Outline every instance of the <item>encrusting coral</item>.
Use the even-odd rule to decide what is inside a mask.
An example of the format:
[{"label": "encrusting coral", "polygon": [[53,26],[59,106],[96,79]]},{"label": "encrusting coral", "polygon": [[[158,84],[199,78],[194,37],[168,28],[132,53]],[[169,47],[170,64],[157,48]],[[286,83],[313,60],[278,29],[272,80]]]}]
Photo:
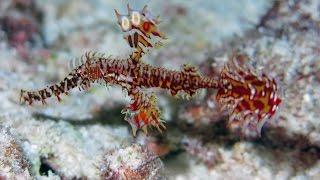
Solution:
[{"label": "encrusting coral", "polygon": [[105,154],[102,163],[99,167],[100,171],[100,177],[103,179],[163,179],[163,172],[164,168],[163,164],[159,158],[151,153],[145,148],[135,144],[125,148],[121,148],[116,150],[111,151]]},{"label": "encrusting coral", "polygon": [[143,92],[144,89],[155,88],[168,89],[173,96],[181,93],[191,97],[200,89],[218,89],[216,98],[217,102],[230,113],[229,123],[230,127],[239,129],[244,133],[254,134],[259,136],[262,126],[273,117],[281,102],[278,88],[275,80],[262,73],[261,74],[255,73],[253,69],[245,65],[247,60],[244,55],[239,54],[235,54],[225,66],[218,77],[210,77],[201,75],[197,68],[192,66],[184,65],[181,71],[169,70],[161,67],[157,67],[144,63],[141,59],[144,54],[151,49],[156,46],[162,45],[162,40],[166,39],[162,32],[158,30],[159,18],[154,18],[148,10],[146,6],[140,11],[133,10],[128,6],[128,15],[121,15],[115,10],[119,25],[124,33],[124,38],[133,50],[132,54],[126,59],[107,57],[97,53],[86,53],[83,57],[84,63],[76,68],[61,82],[38,91],[29,91],[21,90],[21,95],[20,100],[26,102],[30,105],[35,101],[40,101],[44,104],[46,99],[54,95],[60,101],[60,94],[67,94],[72,89],[76,87],[86,90],[95,82],[100,81],[110,85],[117,85],[126,91],[132,100],[132,103],[125,108],[122,112],[126,114],[125,120],[129,122],[132,127],[134,136],[138,129],[142,129],[146,134],[149,126],[155,127],[161,132],[165,127],[161,118],[161,114],[154,94],[147,94]]},{"label": "encrusting coral", "polygon": [[30,178],[29,167],[29,162],[28,162],[21,146],[15,139],[10,132],[10,129],[6,127],[0,126],[0,179],[13,178],[12,175],[16,178],[26,179]]}]

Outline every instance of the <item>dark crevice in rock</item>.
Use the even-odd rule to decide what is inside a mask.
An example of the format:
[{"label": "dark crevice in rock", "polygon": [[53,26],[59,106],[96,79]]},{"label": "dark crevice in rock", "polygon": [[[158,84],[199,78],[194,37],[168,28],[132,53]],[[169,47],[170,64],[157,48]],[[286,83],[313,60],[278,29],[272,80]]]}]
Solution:
[{"label": "dark crevice in rock", "polygon": [[56,171],[50,164],[47,160],[46,158],[42,157],[41,156],[40,162],[41,162],[39,170],[39,174],[43,176],[48,176],[50,171],[55,174],[56,174]]}]

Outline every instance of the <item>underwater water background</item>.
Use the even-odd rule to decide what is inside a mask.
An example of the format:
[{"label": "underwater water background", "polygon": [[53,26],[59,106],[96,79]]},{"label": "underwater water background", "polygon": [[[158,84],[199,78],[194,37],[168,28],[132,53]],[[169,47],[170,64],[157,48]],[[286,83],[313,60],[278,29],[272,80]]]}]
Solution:
[{"label": "underwater water background", "polygon": [[[0,0],[0,179],[182,179],[320,179],[320,48],[320,2],[316,0],[285,0],[281,1],[265,0],[202,0],[174,0],[170,1],[152,0],[95,0],[89,1],[81,0],[57,1],[41,0]],[[220,111],[215,101],[216,90],[201,90],[191,99],[170,96],[168,91],[156,89],[149,89],[145,91],[155,92],[167,129],[161,133],[151,128],[147,136],[139,131],[137,137],[133,137],[130,126],[125,120],[121,111],[131,100],[121,88],[97,83],[87,91],[72,90],[68,96],[63,95],[60,103],[53,97],[47,100],[47,104],[36,103],[31,106],[19,103],[20,89],[36,90],[61,81],[74,67],[74,63],[81,63],[80,57],[90,50],[120,58],[129,56],[131,49],[124,39],[114,12],[114,8],[125,15],[128,2],[132,8],[140,10],[145,4],[154,16],[160,15],[162,21],[159,26],[168,38],[161,47],[152,49],[142,58],[146,63],[178,71],[184,63],[196,66],[203,75],[217,76],[231,55],[236,51],[249,57],[249,63],[258,74],[263,73],[276,79],[281,92],[282,103],[275,118],[264,125],[261,137],[254,139],[244,137],[231,131],[228,125],[228,114]]]}]

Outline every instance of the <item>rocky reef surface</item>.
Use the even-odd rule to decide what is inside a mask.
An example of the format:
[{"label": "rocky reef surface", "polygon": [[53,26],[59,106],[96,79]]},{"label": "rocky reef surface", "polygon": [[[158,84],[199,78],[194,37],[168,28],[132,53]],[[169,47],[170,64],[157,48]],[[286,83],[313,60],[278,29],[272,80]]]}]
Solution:
[{"label": "rocky reef surface", "polygon": [[88,1],[82,0],[58,1],[38,0],[9,0],[0,2],[0,178],[41,179],[166,179],[320,179],[320,173],[320,82],[320,2],[316,0],[294,0],[270,1],[240,0],[236,3],[232,0],[191,1],[177,0],[168,2],[156,1],[133,1],[129,3],[136,9],[142,8],[146,2],[154,14],[160,14],[163,21],[161,27],[169,39],[162,48],[153,50],[143,58],[146,62],[173,69],[179,69],[181,65],[186,63],[198,65],[203,74],[217,75],[229,56],[235,51],[245,54],[250,58],[249,63],[257,70],[276,78],[281,88],[283,101],[277,119],[266,124],[262,131],[262,137],[254,140],[241,137],[229,131],[226,124],[227,120],[226,114],[220,111],[214,100],[215,92],[205,91],[190,100],[172,98],[163,91],[157,91],[167,130],[161,134],[153,131],[147,136],[140,134],[135,138],[120,112],[129,100],[120,89],[97,84],[87,92],[75,90],[59,104],[53,97],[45,106],[38,104],[28,107],[19,103],[19,89],[37,89],[59,81],[72,69],[75,59],[89,50],[100,52],[119,57],[126,57],[129,53],[129,47],[125,44],[113,13],[113,8],[125,13],[126,1],[100,0]]}]

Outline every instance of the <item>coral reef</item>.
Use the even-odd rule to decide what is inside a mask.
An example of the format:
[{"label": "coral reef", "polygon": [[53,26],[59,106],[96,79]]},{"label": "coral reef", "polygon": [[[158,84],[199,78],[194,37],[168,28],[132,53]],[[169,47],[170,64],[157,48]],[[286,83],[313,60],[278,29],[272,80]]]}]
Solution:
[{"label": "coral reef", "polygon": [[218,150],[218,146],[216,146],[212,144],[208,144],[204,145],[199,139],[195,138],[190,138],[186,137],[182,140],[182,144],[185,146],[186,152],[187,152],[191,155],[199,158],[208,168],[212,168],[217,164],[221,163],[222,159],[220,152]]},{"label": "coral reef", "polygon": [[24,153],[20,143],[15,140],[15,139],[11,133],[9,128],[6,128],[2,126],[0,126],[0,178],[3,179],[23,178],[24,179],[30,178],[29,168],[29,164]]},{"label": "coral reef", "polygon": [[[77,0],[61,1],[35,0],[36,6],[43,14],[39,29],[47,48],[44,52],[41,46],[32,46],[27,61],[10,44],[2,27],[0,31],[0,162],[10,162],[3,170],[0,164],[1,178],[58,179],[97,179],[110,176],[110,172],[123,172],[137,176],[143,175],[131,170],[140,165],[148,177],[155,177],[149,173],[164,171],[156,177],[174,179],[319,179],[320,170],[319,131],[319,48],[319,2],[315,0],[295,0],[274,1],[239,0],[238,4],[231,0],[191,1],[175,0],[166,2],[158,1],[148,1],[148,8],[155,14],[162,14],[161,30],[165,32],[168,38],[164,43],[164,48],[155,49],[143,55],[144,61],[152,66],[178,71],[182,64],[190,64],[198,66],[203,76],[218,77],[225,64],[236,50],[249,58],[248,64],[253,67],[258,75],[265,73],[279,84],[282,100],[277,116],[274,121],[269,121],[261,130],[261,137],[257,139],[249,139],[240,137],[228,128],[229,115],[216,102],[216,90],[200,91],[191,99],[174,98],[160,90],[152,89],[158,97],[158,107],[166,124],[167,131],[161,134],[151,128],[148,132],[148,137],[139,132],[135,138],[130,134],[130,125],[124,121],[120,111],[132,99],[125,96],[119,88],[92,85],[86,94],[75,89],[58,104],[54,98],[47,99],[45,107],[34,103],[32,107],[19,105],[18,98],[20,89],[39,89],[62,79],[78,65],[82,64],[72,58],[89,51],[105,52],[117,59],[128,59],[133,49],[128,49],[128,40],[124,41],[117,26],[113,8],[126,13],[126,2],[110,0],[97,0],[93,1]],[[4,17],[7,8],[11,1],[0,1],[0,16]],[[142,8],[147,2],[135,1],[131,8]],[[13,156],[5,156],[3,148],[10,147]],[[121,168],[121,162],[114,158],[120,156],[128,171]],[[156,166],[143,166],[146,161]],[[31,0],[19,0],[19,2],[27,3]],[[154,161],[147,161],[151,156]]]},{"label": "coral reef", "polygon": [[[271,9],[262,17],[261,21],[256,30],[252,30],[243,37],[235,39],[214,51],[208,61],[203,63],[203,66],[212,65],[212,69],[207,69],[207,73],[216,73],[222,65],[220,61],[224,61],[229,58],[226,52],[231,53],[235,49],[245,53],[252,61],[250,63],[255,69],[259,69],[277,79],[281,86],[282,96],[284,101],[280,108],[278,120],[269,122],[262,130],[262,138],[254,143],[246,142],[238,142],[237,138],[227,132],[221,133],[226,128],[221,122],[226,118],[223,113],[218,116],[213,113],[203,113],[203,121],[201,116],[196,116],[195,110],[205,112],[215,111],[220,108],[213,102],[214,94],[210,92],[205,95],[203,102],[196,102],[193,104],[189,104],[187,109],[181,111],[180,117],[186,121],[190,125],[198,130],[189,129],[188,131],[202,133],[204,137],[211,137],[215,142],[219,142],[221,147],[232,147],[234,153],[240,147],[246,147],[243,152],[248,153],[251,151],[261,151],[261,156],[252,158],[248,157],[248,160],[258,164],[253,165],[252,169],[258,169],[265,174],[264,179],[277,178],[319,178],[319,122],[317,104],[319,101],[319,82],[317,76],[319,69],[319,51],[317,45],[319,42],[319,16],[316,12],[320,5],[318,1],[276,1]],[[230,150],[226,149],[222,151],[223,163],[228,164],[230,157],[223,155]],[[222,124],[224,129],[209,133],[207,132],[214,130],[210,125],[215,126]],[[261,162],[269,164],[274,169],[265,169],[259,165]],[[257,173],[248,169],[251,177],[260,177]],[[211,175],[217,178],[217,172],[219,168],[215,168]],[[247,155],[241,154],[241,159],[233,159],[239,162]],[[200,139],[205,142],[209,141],[208,138]],[[243,174],[238,176],[239,178],[247,176]],[[281,159],[273,160],[277,157],[281,157]],[[234,169],[238,165],[233,164]],[[232,169],[228,173],[233,174]],[[247,162],[240,162],[246,165]],[[268,152],[268,155],[262,152]],[[246,172],[243,168],[242,172]]]},{"label": "coral reef", "polygon": [[165,179],[163,173],[164,168],[162,161],[158,157],[147,151],[145,147],[142,147],[138,145],[132,145],[122,149],[123,148],[112,150],[105,155],[100,166],[100,177],[103,179],[161,179]]},{"label": "coral reef", "polygon": [[2,30],[5,34],[9,44],[16,49],[22,58],[28,59],[30,55],[29,51],[31,50],[32,46],[34,46],[42,44],[40,31],[41,27],[42,17],[42,13],[40,9],[36,5],[35,0],[11,0],[0,3],[2,13],[0,13],[0,26]]}]

